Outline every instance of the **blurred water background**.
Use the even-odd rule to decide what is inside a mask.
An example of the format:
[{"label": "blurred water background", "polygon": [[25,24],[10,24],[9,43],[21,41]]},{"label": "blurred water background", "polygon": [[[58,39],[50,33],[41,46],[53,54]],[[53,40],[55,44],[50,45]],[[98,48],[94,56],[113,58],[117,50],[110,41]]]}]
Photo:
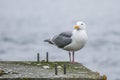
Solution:
[{"label": "blurred water background", "polygon": [[89,38],[89,39],[85,47],[81,50],[77,52],[76,53],[75,57],[77,61],[82,63],[86,66],[95,71],[97,71],[108,76],[108,80],[120,80],[120,48],[120,0],[0,0],[0,61],[9,61],[7,60],[14,61],[18,60],[22,61],[31,60],[36,60],[36,54],[39,52],[41,56],[41,59],[45,59],[45,54],[47,50],[50,54],[50,60],[53,61],[68,61],[68,55],[67,51],[62,50],[58,48],[43,42],[43,40],[51,37],[55,34],[57,34],[61,32],[69,30],[73,30],[73,26],[75,25],[76,21],[81,20],[85,22],[87,26],[87,31]]}]

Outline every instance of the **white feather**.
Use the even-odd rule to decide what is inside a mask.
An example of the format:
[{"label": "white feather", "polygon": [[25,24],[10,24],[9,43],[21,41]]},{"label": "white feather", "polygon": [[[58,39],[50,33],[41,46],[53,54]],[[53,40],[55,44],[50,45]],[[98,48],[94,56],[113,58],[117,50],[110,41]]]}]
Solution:
[{"label": "white feather", "polygon": [[65,50],[72,51],[76,51],[81,49],[81,47],[82,49],[85,44],[87,40],[87,38],[88,38],[85,30],[76,30],[76,28],[73,32],[73,34],[71,38],[72,38],[72,43],[64,47]]}]

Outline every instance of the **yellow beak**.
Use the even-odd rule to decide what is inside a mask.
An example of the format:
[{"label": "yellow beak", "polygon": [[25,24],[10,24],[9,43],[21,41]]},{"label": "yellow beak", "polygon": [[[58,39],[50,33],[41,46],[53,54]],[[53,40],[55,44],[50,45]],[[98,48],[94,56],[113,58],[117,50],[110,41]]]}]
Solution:
[{"label": "yellow beak", "polygon": [[78,25],[74,26],[74,29],[79,29],[80,27],[81,26],[76,26]]}]

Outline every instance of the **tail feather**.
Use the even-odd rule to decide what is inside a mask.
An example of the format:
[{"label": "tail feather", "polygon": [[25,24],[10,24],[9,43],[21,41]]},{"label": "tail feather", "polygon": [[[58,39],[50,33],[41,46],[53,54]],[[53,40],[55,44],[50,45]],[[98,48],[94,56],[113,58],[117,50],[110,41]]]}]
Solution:
[{"label": "tail feather", "polygon": [[49,42],[47,43],[53,44],[53,43],[50,39],[46,39],[46,40],[43,41],[45,42]]}]

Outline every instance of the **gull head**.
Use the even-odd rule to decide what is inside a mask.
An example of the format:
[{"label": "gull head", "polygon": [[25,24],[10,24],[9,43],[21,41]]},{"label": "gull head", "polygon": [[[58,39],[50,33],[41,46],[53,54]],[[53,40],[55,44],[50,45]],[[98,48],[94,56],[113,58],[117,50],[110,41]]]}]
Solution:
[{"label": "gull head", "polygon": [[80,21],[78,21],[74,27],[74,29],[79,30],[85,30],[86,28],[86,26],[84,22]]}]

